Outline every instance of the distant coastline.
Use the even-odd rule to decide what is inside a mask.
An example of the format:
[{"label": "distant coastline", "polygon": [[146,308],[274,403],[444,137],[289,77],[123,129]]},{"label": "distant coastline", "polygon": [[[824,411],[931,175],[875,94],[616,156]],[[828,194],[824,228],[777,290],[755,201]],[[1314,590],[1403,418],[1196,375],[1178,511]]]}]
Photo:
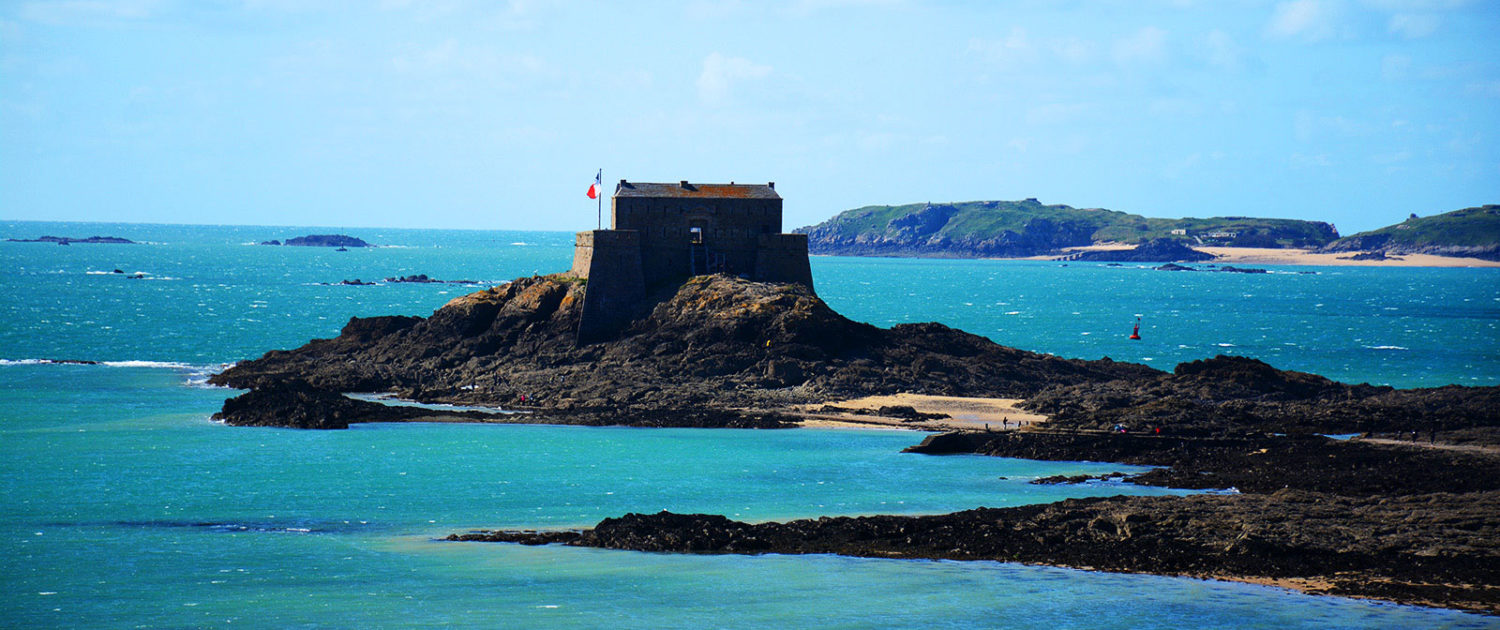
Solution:
[{"label": "distant coastline", "polygon": [[[1351,253],[1330,253],[1309,249],[1225,247],[1194,247],[1198,250],[1215,255],[1214,264],[1292,265],[1317,266],[1406,267],[1435,267],[1458,268],[1476,267],[1493,268],[1500,267],[1500,262],[1475,258],[1443,256],[1430,254],[1405,254],[1389,257],[1382,260],[1355,260],[1350,258]],[[1133,245],[1109,243],[1082,247],[1068,248],[1063,255],[1084,251],[1115,250],[1131,249]],[[993,258],[997,260],[1056,260],[1063,256],[1047,255],[1018,258]]]}]

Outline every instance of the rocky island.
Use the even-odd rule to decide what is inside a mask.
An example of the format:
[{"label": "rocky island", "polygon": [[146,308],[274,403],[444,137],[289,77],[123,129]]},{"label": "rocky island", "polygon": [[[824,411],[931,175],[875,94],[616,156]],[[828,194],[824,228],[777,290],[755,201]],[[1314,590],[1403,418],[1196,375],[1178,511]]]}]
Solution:
[{"label": "rocky island", "polygon": [[92,244],[138,244],[135,242],[121,237],[105,236],[94,236],[83,238],[48,236],[42,236],[35,239],[22,239],[10,238],[5,240],[12,242],[30,242],[53,243],[61,245],[69,245],[73,243]]},{"label": "rocky island", "polygon": [[291,238],[284,241],[275,240],[263,241],[261,245],[320,247],[351,248],[376,247],[361,239],[351,236],[336,234],[328,235],[308,235]]},{"label": "rocky island", "polygon": [[[771,186],[622,183],[616,190],[612,229],[580,233],[572,271],[522,279],[454,299],[428,317],[351,318],[338,336],[240,363],[209,379],[212,384],[251,390],[227,401],[219,417],[229,424],[334,429],[369,421],[517,422],[773,428],[798,426],[810,405],[836,409],[849,398],[901,392],[958,397],[1024,399],[1020,406],[1046,419],[1019,431],[968,431],[934,435],[910,450],[932,456],[959,453],[1039,459],[1110,461],[1159,467],[1130,481],[1191,489],[1235,489],[1234,493],[1177,497],[1116,497],[929,516],[879,516],[749,524],[714,515],[626,515],[582,532],[478,532],[452,538],[701,553],[837,553],[878,557],[1019,561],[1098,569],[1262,581],[1304,590],[1497,612],[1500,602],[1500,387],[1403,389],[1338,383],[1315,375],[1280,370],[1254,359],[1220,357],[1183,364],[1170,373],[1124,362],[1067,359],[1011,348],[934,322],[880,328],[846,319],[817,298],[806,265],[806,240],[772,231],[780,224],[780,200]],[[378,392],[422,402],[503,408],[524,413],[438,411],[353,400],[341,392]],[[942,415],[894,405],[883,412],[922,422]],[[719,208],[719,214],[671,211],[676,206]],[[1351,441],[1321,434],[1362,434]]]}]

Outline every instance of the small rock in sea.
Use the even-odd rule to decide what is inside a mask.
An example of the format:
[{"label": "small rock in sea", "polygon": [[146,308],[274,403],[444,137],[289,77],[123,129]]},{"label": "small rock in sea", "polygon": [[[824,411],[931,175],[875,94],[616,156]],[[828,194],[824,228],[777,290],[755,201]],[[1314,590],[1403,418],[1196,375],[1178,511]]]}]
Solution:
[{"label": "small rock in sea", "polygon": [[126,273],[122,270],[117,268],[110,273],[117,274],[122,274]]}]

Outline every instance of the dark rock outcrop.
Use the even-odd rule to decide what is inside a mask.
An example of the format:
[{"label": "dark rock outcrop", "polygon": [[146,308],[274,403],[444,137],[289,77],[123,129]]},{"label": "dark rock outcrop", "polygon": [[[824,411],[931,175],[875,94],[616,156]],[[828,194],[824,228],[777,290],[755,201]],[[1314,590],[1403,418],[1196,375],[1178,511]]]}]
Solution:
[{"label": "dark rock outcrop", "polygon": [[1462,493],[1500,491],[1500,461],[1490,454],[1352,440],[1342,441],[1316,436],[1299,437],[1289,436],[1199,437],[1149,434],[1017,432],[1009,433],[951,433],[929,436],[921,444],[908,448],[907,452],[930,454],[971,454],[1053,461],[1104,461],[1161,468],[1130,477],[1135,484],[1194,489],[1235,489],[1248,493],[1269,494],[1285,488],[1351,497],[1378,498],[1386,495],[1449,492]]},{"label": "dark rock outcrop", "polygon": [[1192,249],[1177,239],[1162,238],[1149,240],[1129,250],[1100,250],[1081,252],[1069,258],[1073,260],[1103,262],[1195,262],[1215,259],[1214,255]]},{"label": "dark rock outcrop", "polygon": [[919,558],[1040,563],[1123,572],[1281,580],[1313,592],[1379,598],[1496,612],[1500,601],[1500,497],[1500,492],[1414,495],[1373,503],[1326,495],[1284,490],[1271,495],[1096,498],[1000,509],[980,508],[946,515],[843,517],[749,524],[707,514],[633,514],[607,519],[584,532],[475,533],[451,536],[450,540],[500,541],[533,544],[556,542],[579,546],[677,553],[836,554],[883,558]]},{"label": "dark rock outcrop", "polygon": [[285,380],[226,400],[221,411],[213,415],[213,419],[237,426],[260,426],[311,429],[345,429],[353,422],[400,421],[431,414],[418,408],[388,406],[377,403],[352,399],[337,392],[316,388],[298,380]]},{"label": "dark rock outcrop", "polygon": [[1174,372],[1145,379],[1053,388],[1032,397],[1023,406],[1051,417],[1049,426],[1062,429],[1106,430],[1121,424],[1138,431],[1158,427],[1172,435],[1242,435],[1258,433],[1347,433],[1446,430],[1500,425],[1500,387],[1447,387],[1399,390],[1388,387],[1341,384],[1313,374],[1279,370],[1258,360],[1241,357],[1222,356],[1178,365]]},{"label": "dark rock outcrop", "polygon": [[241,363],[211,378],[212,383],[250,390],[293,377],[327,390],[389,392],[420,401],[496,405],[526,404],[551,416],[615,409],[623,423],[652,411],[768,407],[906,390],[945,395],[1026,397],[1048,386],[1151,378],[1160,373],[1144,366],[1107,361],[1070,360],[1003,347],[983,338],[937,324],[913,324],[881,329],[840,317],[803,285],[760,283],[720,276],[700,276],[659,297],[655,307],[625,328],[614,340],[580,346],[576,336],[583,286],[563,276],[525,278],[455,299],[427,318],[352,318],[338,338],[314,341],[294,351],[273,351],[258,359]]}]

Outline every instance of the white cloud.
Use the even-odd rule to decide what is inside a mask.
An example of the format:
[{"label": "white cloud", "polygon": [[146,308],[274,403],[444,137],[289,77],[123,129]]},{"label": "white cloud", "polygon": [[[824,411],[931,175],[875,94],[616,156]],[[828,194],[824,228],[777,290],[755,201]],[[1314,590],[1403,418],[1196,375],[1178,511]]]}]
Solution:
[{"label": "white cloud", "polygon": [[1228,70],[1234,70],[1240,68],[1243,50],[1233,39],[1230,35],[1221,30],[1216,29],[1209,32],[1201,41],[1201,49],[1209,65],[1215,67]]},{"label": "white cloud", "polygon": [[1120,39],[1115,42],[1112,50],[1114,60],[1121,65],[1135,65],[1162,62],[1166,56],[1166,31],[1153,26],[1147,26],[1126,37]]},{"label": "white cloud", "polygon": [[1410,57],[1404,55],[1394,54],[1388,54],[1383,57],[1381,71],[1383,78],[1387,80],[1398,80],[1406,78],[1410,73],[1412,65],[1412,61]]},{"label": "white cloud", "polygon": [[997,38],[973,38],[969,40],[967,51],[988,63],[1007,69],[1019,68],[1055,59],[1074,66],[1090,63],[1097,57],[1097,46],[1094,42],[1074,37],[1069,37],[1049,40],[1034,40],[1024,28],[1014,26],[1007,35]]},{"label": "white cloud", "polygon": [[1049,48],[1060,60],[1076,65],[1081,65],[1094,60],[1096,46],[1093,42],[1070,37],[1051,42]]},{"label": "white cloud", "polygon": [[1473,4],[1475,0],[1362,0],[1362,4],[1375,9],[1390,11],[1435,11],[1457,9]]},{"label": "white cloud", "polygon": [[1465,91],[1470,94],[1492,97],[1500,97],[1500,79],[1493,81],[1480,81],[1468,83],[1465,87]]},{"label": "white cloud", "polygon": [[22,29],[20,24],[12,21],[0,19],[0,41],[14,43],[22,37]]},{"label": "white cloud", "polygon": [[46,2],[29,2],[21,6],[20,15],[28,20],[52,24],[65,24],[88,23],[103,21],[137,20],[149,17],[161,3],[160,0],[65,0]]},{"label": "white cloud", "polygon": [[721,103],[727,100],[733,84],[765,78],[770,75],[772,67],[758,64],[742,57],[727,57],[715,51],[704,59],[702,70],[697,83],[700,99],[708,103]]},{"label": "white cloud", "polygon": [[1161,174],[1163,178],[1174,180],[1180,179],[1190,171],[1195,169],[1202,160],[1204,156],[1200,153],[1193,153],[1177,161],[1170,163],[1163,167]]},{"label": "white cloud", "polygon": [[1326,154],[1318,154],[1308,155],[1300,153],[1293,153],[1289,158],[1289,163],[1295,168],[1325,168],[1333,165],[1333,163]]},{"label": "white cloud", "polygon": [[1025,65],[1035,60],[1036,52],[1024,28],[1013,27],[1008,35],[998,39],[971,38],[967,50],[990,63],[1006,67]]},{"label": "white cloud", "polygon": [[1338,33],[1338,20],[1339,6],[1328,0],[1295,0],[1281,3],[1277,6],[1266,30],[1269,35],[1280,38],[1296,38],[1305,41],[1318,41],[1331,38]]},{"label": "white cloud", "polygon": [[1419,14],[1400,13],[1392,15],[1388,23],[1388,31],[1408,39],[1415,39],[1425,37],[1436,32],[1441,23],[1441,18],[1431,14]]},{"label": "white cloud", "polygon": [[1050,103],[1032,107],[1028,109],[1025,115],[1025,122],[1030,125],[1052,125],[1069,123],[1079,118],[1089,110],[1089,105],[1082,103]]}]

